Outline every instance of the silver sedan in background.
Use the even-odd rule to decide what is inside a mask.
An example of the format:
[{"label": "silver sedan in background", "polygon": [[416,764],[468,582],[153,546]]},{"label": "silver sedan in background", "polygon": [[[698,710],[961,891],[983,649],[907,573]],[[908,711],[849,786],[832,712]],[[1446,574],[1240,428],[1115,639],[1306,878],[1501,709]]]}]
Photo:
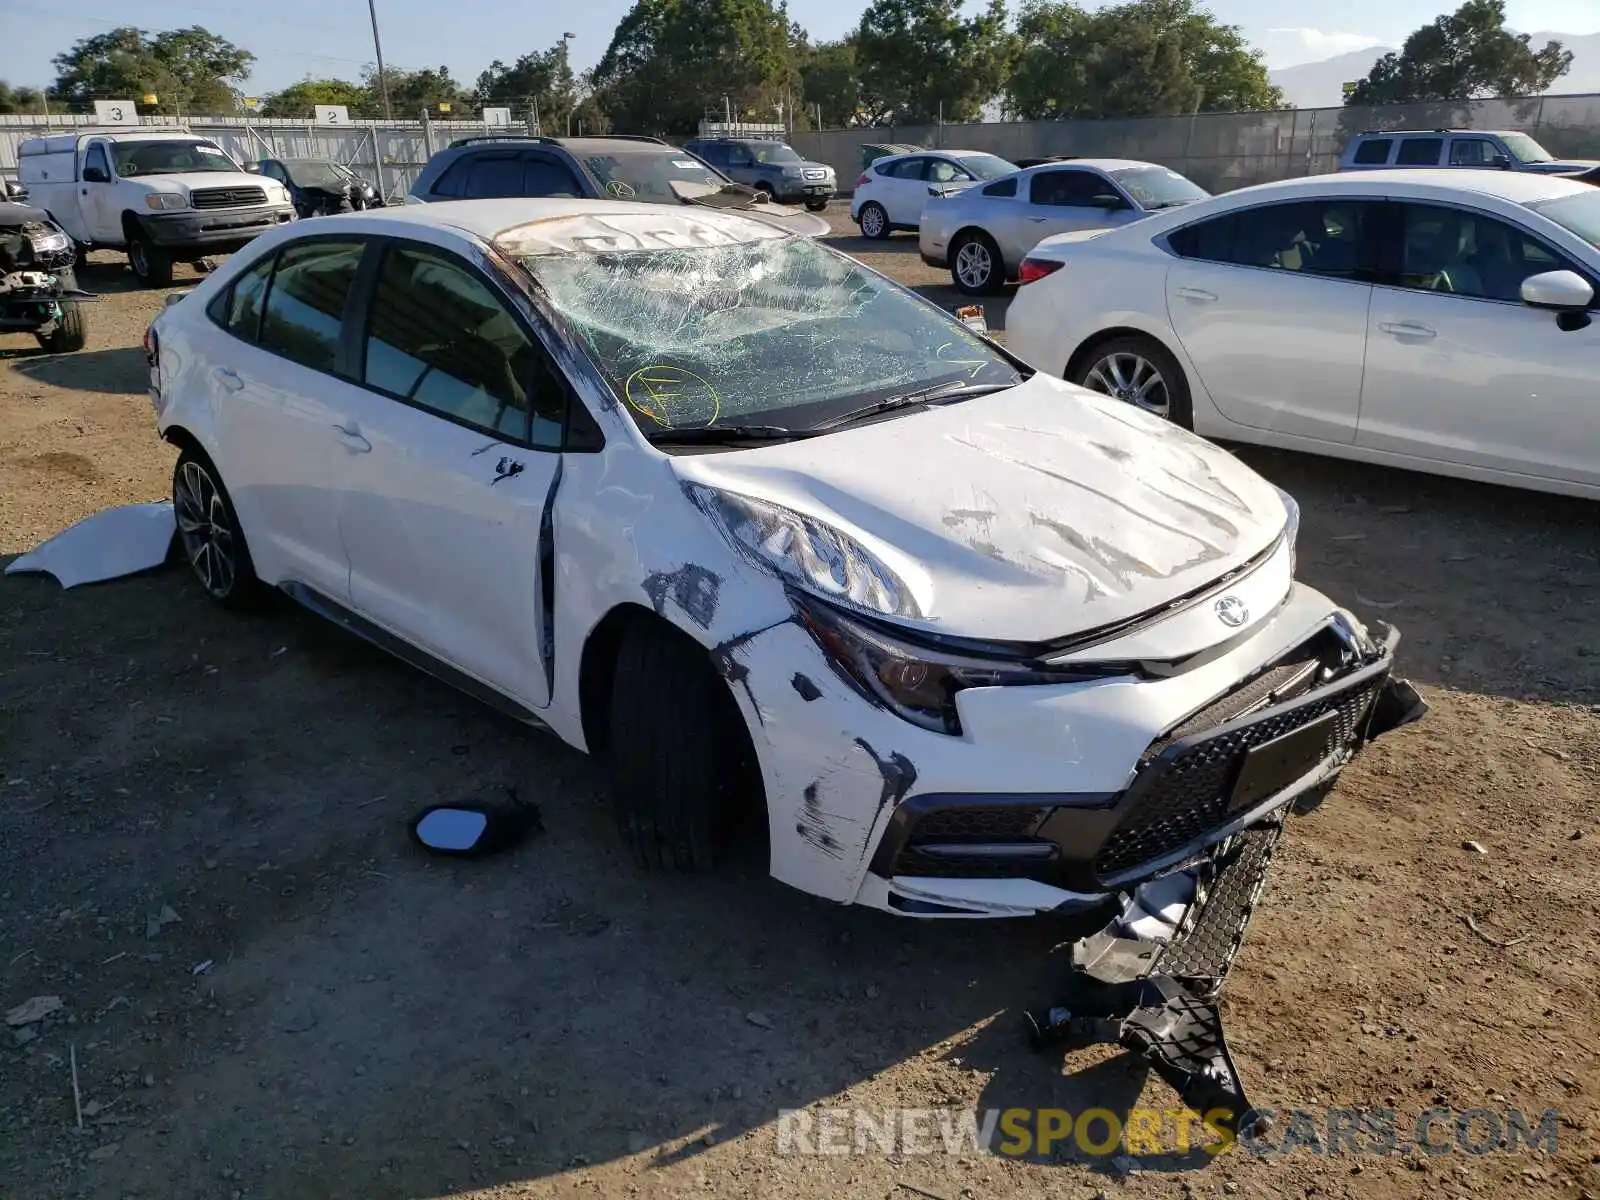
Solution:
[{"label": "silver sedan in background", "polygon": [[1158,164],[1131,160],[1084,158],[1035,166],[983,185],[944,194],[932,187],[921,216],[918,247],[925,264],[950,270],[956,287],[969,294],[993,293],[1018,276],[1024,256],[1042,239],[1065,232],[1115,228],[1157,212],[1205,198],[1210,194],[1182,175]]}]

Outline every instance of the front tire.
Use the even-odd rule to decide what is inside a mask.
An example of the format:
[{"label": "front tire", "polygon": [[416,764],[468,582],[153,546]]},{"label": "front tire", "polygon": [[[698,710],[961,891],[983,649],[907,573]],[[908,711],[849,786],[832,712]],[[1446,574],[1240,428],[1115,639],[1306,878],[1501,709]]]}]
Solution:
[{"label": "front tire", "polygon": [[615,816],[623,840],[640,867],[702,872],[711,869],[737,829],[744,811],[752,755],[745,726],[726,684],[716,673],[704,649],[684,634],[640,618],[625,633],[617,656],[610,708],[609,769]]},{"label": "front tire", "polygon": [[266,591],[256,575],[246,541],[235,510],[212,461],[196,449],[184,449],[174,469],[173,498],[178,537],[183,554],[200,586],[214,602],[228,609],[244,609],[257,605]]},{"label": "front tire", "polygon": [[171,285],[173,280],[173,261],[169,253],[154,244],[142,230],[135,230],[131,233],[127,248],[128,263],[136,278],[146,287],[166,287]]},{"label": "front tire", "polygon": [[951,274],[954,285],[965,294],[974,295],[994,294],[1002,289],[1005,281],[1005,269],[998,246],[988,235],[981,232],[972,232],[960,236],[951,248]]},{"label": "front tire", "polygon": [[1145,336],[1131,335],[1111,339],[1097,345],[1084,355],[1070,374],[1070,381],[1091,390],[1134,405],[1186,429],[1193,429],[1192,401],[1184,372],[1170,352],[1156,340]]},{"label": "front tire", "polygon": [[47,352],[56,354],[76,352],[84,349],[87,339],[87,327],[81,304],[63,301],[60,305],[61,313],[50,334],[36,333],[36,339]]},{"label": "front tire", "polygon": [[876,202],[868,202],[859,210],[858,221],[862,236],[870,240],[887,240],[891,233],[890,226],[886,210]]}]

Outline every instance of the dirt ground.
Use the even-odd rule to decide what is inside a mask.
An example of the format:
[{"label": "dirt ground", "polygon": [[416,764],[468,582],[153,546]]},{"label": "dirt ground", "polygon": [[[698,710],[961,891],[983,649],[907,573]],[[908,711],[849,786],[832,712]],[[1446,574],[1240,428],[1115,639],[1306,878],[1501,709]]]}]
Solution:
[{"label": "dirt ground", "polygon": [[[820,903],[771,883],[754,857],[708,879],[639,874],[619,850],[595,767],[291,607],[244,618],[213,609],[177,568],[65,593],[47,576],[0,578],[0,1008],[59,995],[61,1011],[0,1035],[0,1196],[14,1198],[678,1196],[843,1198],[1600,1196],[1600,854],[1600,525],[1596,505],[1284,454],[1241,452],[1304,505],[1300,574],[1360,612],[1403,628],[1402,667],[1434,705],[1428,721],[1374,744],[1322,810],[1293,822],[1224,1006],[1236,1058],[1257,1105],[1318,1113],[1332,1106],[1398,1109],[1402,1143],[1423,1108],[1559,1110],[1556,1152],[1381,1156],[1168,1152],[1114,1160],[1067,1150],[1019,1159],[981,1154],[779,1155],[780,1108],[1175,1108],[1171,1091],[1112,1053],[1031,1054],[1018,1031],[1018,1010],[1047,997],[1060,966],[1052,923],[919,923]],[[173,454],[155,438],[137,343],[163,295],[135,289],[119,259],[97,254],[83,285],[100,292],[85,353],[50,358],[26,338],[0,337],[0,562],[99,508],[166,495]],[[424,804],[515,787],[542,807],[547,832],[506,857],[464,865],[426,861],[406,842],[405,820]],[[838,243],[946,302],[953,296],[905,237],[871,251],[844,231]]]}]

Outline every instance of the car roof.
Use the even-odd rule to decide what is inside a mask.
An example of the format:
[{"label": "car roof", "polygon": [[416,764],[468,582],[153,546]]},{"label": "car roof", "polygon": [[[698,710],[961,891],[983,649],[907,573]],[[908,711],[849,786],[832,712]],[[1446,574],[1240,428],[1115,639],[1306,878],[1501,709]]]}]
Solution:
[{"label": "car roof", "polygon": [[1518,131],[1451,128],[1453,129],[1412,129],[1366,130],[1356,136],[1373,138],[1403,135],[1412,136],[1461,135],[1484,136],[1507,136]]},{"label": "car roof", "polygon": [[1086,167],[1106,172],[1111,172],[1130,169],[1150,168],[1163,169],[1160,164],[1139,160],[1133,160],[1118,158],[1074,158],[1063,161],[1040,163],[1024,169],[1024,173],[1034,173],[1054,169]]},{"label": "car roof", "polygon": [[1426,168],[1373,171],[1350,171],[1264,183],[1225,194],[1232,196],[1279,196],[1369,193],[1374,190],[1403,189],[1415,195],[1458,195],[1465,192],[1491,196],[1524,205],[1593,190],[1592,186],[1560,175],[1530,172]]},{"label": "car roof", "polygon": [[[509,198],[455,200],[372,209],[357,214],[325,219],[345,221],[347,227],[375,236],[389,231],[399,235],[411,227],[447,227],[488,242],[512,230],[526,230],[541,223],[588,216],[604,220],[633,217],[648,218],[662,229],[677,226],[708,226],[737,240],[751,240],[772,235],[775,226],[738,213],[701,206],[675,206],[596,198],[513,197]],[[318,221],[310,226],[319,230],[325,226]]]}]

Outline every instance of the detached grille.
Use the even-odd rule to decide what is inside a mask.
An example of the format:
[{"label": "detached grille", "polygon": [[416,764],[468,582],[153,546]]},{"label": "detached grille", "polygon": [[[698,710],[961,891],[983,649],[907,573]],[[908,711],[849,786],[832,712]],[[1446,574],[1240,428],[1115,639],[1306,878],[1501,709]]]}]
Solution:
[{"label": "detached grille", "polygon": [[[1344,689],[1330,688],[1327,694],[1283,712],[1269,712],[1253,723],[1208,737],[1171,757],[1151,760],[1132,787],[1139,794],[1122,821],[1105,842],[1094,860],[1095,874],[1103,880],[1112,880],[1175,851],[1229,821],[1228,802],[1247,751],[1308,725],[1332,712],[1337,715],[1328,725],[1322,758],[1327,758],[1354,741],[1384,679],[1367,677]],[[1282,787],[1294,782],[1285,778]]]},{"label": "detached grille", "polygon": [[198,189],[190,192],[191,204],[196,209],[214,209],[260,205],[266,202],[264,188],[252,186],[243,187]]}]

